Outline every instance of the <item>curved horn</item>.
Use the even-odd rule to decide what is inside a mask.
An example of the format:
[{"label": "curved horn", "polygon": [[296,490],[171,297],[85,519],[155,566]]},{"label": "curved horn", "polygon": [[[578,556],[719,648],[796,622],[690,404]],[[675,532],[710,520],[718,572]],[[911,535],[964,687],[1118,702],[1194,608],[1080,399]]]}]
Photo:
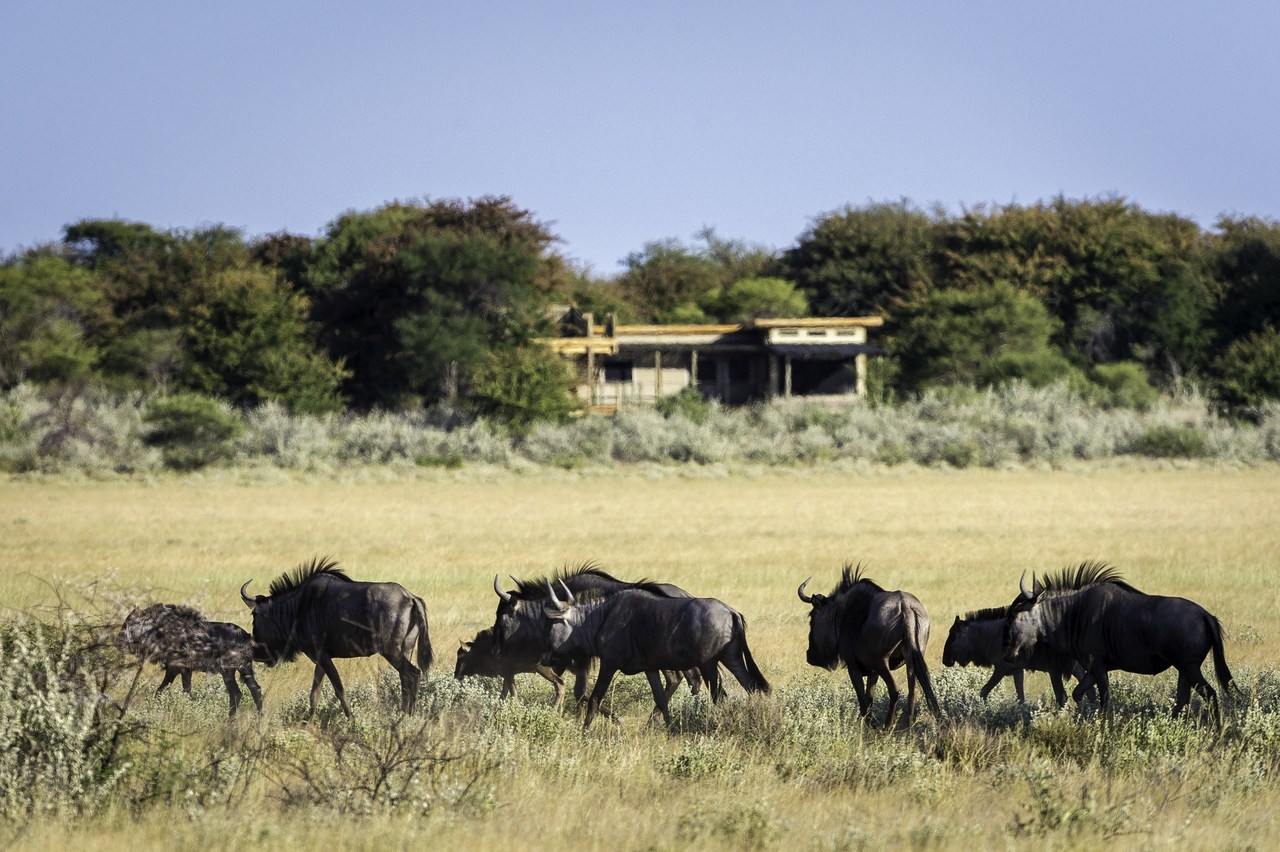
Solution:
[{"label": "curved horn", "polygon": [[1032,591],[1034,596],[1038,596],[1044,589],[1044,587],[1037,577],[1035,573],[1033,573],[1033,580]]},{"label": "curved horn", "polygon": [[493,584],[494,592],[505,602],[510,602],[512,597],[511,593],[505,591],[500,587],[499,582],[498,575],[495,573]]},{"label": "curved horn", "polygon": [[1025,569],[1020,578],[1020,592],[1023,597],[1029,599],[1033,598],[1034,594],[1025,587],[1025,576],[1026,572]]},{"label": "curved horn", "polygon": [[797,593],[801,601],[811,605],[813,600],[813,596],[805,594],[805,589],[811,577],[800,584],[797,590]]},{"label": "curved horn", "polygon": [[247,587],[252,581],[252,579],[243,584],[240,590],[240,593],[243,600],[248,608],[253,609],[256,605],[256,600],[248,596],[246,591]]},{"label": "curved horn", "polygon": [[549,580],[545,581],[548,595],[553,604],[558,608],[563,608],[564,602],[560,601],[555,592]]},{"label": "curved horn", "polygon": [[565,602],[569,604],[574,604],[575,600],[574,595],[564,582],[563,579],[557,579],[565,595]]}]

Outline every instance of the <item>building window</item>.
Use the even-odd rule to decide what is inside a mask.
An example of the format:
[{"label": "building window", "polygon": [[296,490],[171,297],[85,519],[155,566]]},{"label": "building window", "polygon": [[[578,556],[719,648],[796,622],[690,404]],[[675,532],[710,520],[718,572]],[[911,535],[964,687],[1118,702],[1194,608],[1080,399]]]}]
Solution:
[{"label": "building window", "polygon": [[606,360],[604,367],[604,378],[607,383],[629,383],[633,381],[633,365],[631,361],[613,360]]}]

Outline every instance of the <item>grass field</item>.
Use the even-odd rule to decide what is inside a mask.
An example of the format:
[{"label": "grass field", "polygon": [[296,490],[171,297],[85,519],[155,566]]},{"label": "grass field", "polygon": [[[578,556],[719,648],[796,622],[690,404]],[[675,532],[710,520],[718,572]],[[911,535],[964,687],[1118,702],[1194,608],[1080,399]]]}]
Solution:
[{"label": "grass field", "polygon": [[[13,482],[0,486],[0,603],[13,612],[48,604],[59,585],[102,581],[102,590],[196,605],[210,617],[249,623],[236,589],[247,579],[259,593],[273,577],[318,554],[336,557],[356,578],[398,581],[426,599],[438,662],[425,691],[424,738],[459,759],[424,771],[415,801],[373,802],[355,814],[323,795],[301,803],[281,793],[297,773],[264,759],[239,789],[192,796],[194,768],[139,806],[111,806],[90,821],[33,824],[19,838],[26,845],[91,849],[160,844],[217,848],[252,842],[326,842],[336,828],[342,846],[504,848],[531,841],[594,848],[977,846],[1028,844],[1264,848],[1280,828],[1280,710],[1270,705],[1280,647],[1280,468],[1250,470],[902,471],[860,475],[795,470],[720,478],[667,472],[582,476],[457,472],[417,481],[239,483],[230,479],[163,479],[150,484]],[[550,690],[529,675],[519,705],[498,706],[495,682],[453,684],[451,674],[456,642],[493,622],[492,575],[539,576],[589,559],[624,578],[654,577],[727,602],[747,616],[749,642],[775,693],[748,699],[732,683],[727,704],[710,712],[701,698],[677,701],[675,731],[645,724],[651,704],[643,678],[621,678],[610,695],[621,721],[599,720],[588,735],[544,706]],[[1169,722],[1172,680],[1118,677],[1113,719],[1019,710],[1007,685],[984,707],[975,698],[985,672],[941,669],[942,644],[954,615],[1012,599],[1022,570],[1054,570],[1089,559],[1108,560],[1145,592],[1190,596],[1219,617],[1227,630],[1227,657],[1246,691],[1224,736],[1192,721]],[[811,590],[829,590],[846,561],[865,563],[870,578],[917,594],[934,622],[928,655],[948,717],[889,734],[860,726],[846,676],[805,665],[807,610],[794,596],[798,582],[812,575]],[[196,703],[174,694],[138,703],[153,754],[159,731],[182,740],[170,762],[257,743],[323,757],[344,729],[376,740],[388,727],[385,664],[339,662],[360,718],[353,727],[328,712],[307,728],[297,721],[311,674],[306,662],[258,673],[268,701],[265,719],[249,710],[230,726],[217,679],[199,675]],[[1034,675],[1027,689],[1043,705],[1048,682]]]}]

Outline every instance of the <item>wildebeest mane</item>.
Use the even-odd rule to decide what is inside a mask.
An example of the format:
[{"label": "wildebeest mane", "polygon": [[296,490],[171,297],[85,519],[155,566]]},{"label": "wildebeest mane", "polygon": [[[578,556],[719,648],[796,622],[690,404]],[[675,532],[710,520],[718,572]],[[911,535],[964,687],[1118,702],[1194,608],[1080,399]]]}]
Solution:
[{"label": "wildebeest mane", "polygon": [[1048,591],[1073,591],[1104,583],[1111,583],[1132,592],[1140,591],[1122,579],[1122,575],[1113,566],[1101,561],[1087,561],[1074,568],[1069,567],[1040,578],[1041,586]]},{"label": "wildebeest mane", "polygon": [[864,565],[859,562],[856,567],[851,563],[847,563],[843,566],[841,580],[830,596],[833,597],[849,590],[860,583],[865,583],[871,591],[884,592],[883,588],[870,579],[863,576]]},{"label": "wildebeest mane", "polygon": [[993,620],[1003,620],[1007,617],[1008,607],[993,607],[985,608],[969,612],[963,615],[960,620],[966,622]]},{"label": "wildebeest mane", "polygon": [[553,577],[542,577],[530,580],[518,580],[515,594],[522,598],[531,599],[540,599],[546,596],[546,584],[551,583],[554,587],[558,581],[566,581],[580,576],[591,575],[612,582],[623,582],[601,569],[596,561],[586,561],[572,568],[565,566]]},{"label": "wildebeest mane", "polygon": [[337,561],[327,557],[315,557],[310,562],[301,564],[291,572],[287,572],[271,582],[269,589],[270,595],[282,594],[298,588],[306,582],[316,576],[325,575],[344,582],[355,582],[338,565]]}]

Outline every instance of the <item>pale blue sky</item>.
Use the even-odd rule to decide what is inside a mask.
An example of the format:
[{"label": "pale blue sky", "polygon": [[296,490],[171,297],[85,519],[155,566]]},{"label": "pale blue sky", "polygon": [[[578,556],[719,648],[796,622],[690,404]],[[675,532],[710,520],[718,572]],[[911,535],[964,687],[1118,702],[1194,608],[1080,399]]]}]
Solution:
[{"label": "pale blue sky", "polygon": [[0,8],[0,253],[58,238],[64,225],[86,217],[120,217],[172,229],[219,222],[256,235],[282,230],[315,236],[340,213],[399,199],[508,195],[562,237],[561,252],[607,275],[647,241],[671,237],[689,241],[700,228],[775,248],[791,246],[817,216],[848,204],[900,199],[957,210],[962,206],[1119,194],[1149,210],[1181,213],[1209,228],[1222,212],[1280,217],[1280,7],[1273,1],[1055,2],[604,2],[230,2],[7,0]]}]

